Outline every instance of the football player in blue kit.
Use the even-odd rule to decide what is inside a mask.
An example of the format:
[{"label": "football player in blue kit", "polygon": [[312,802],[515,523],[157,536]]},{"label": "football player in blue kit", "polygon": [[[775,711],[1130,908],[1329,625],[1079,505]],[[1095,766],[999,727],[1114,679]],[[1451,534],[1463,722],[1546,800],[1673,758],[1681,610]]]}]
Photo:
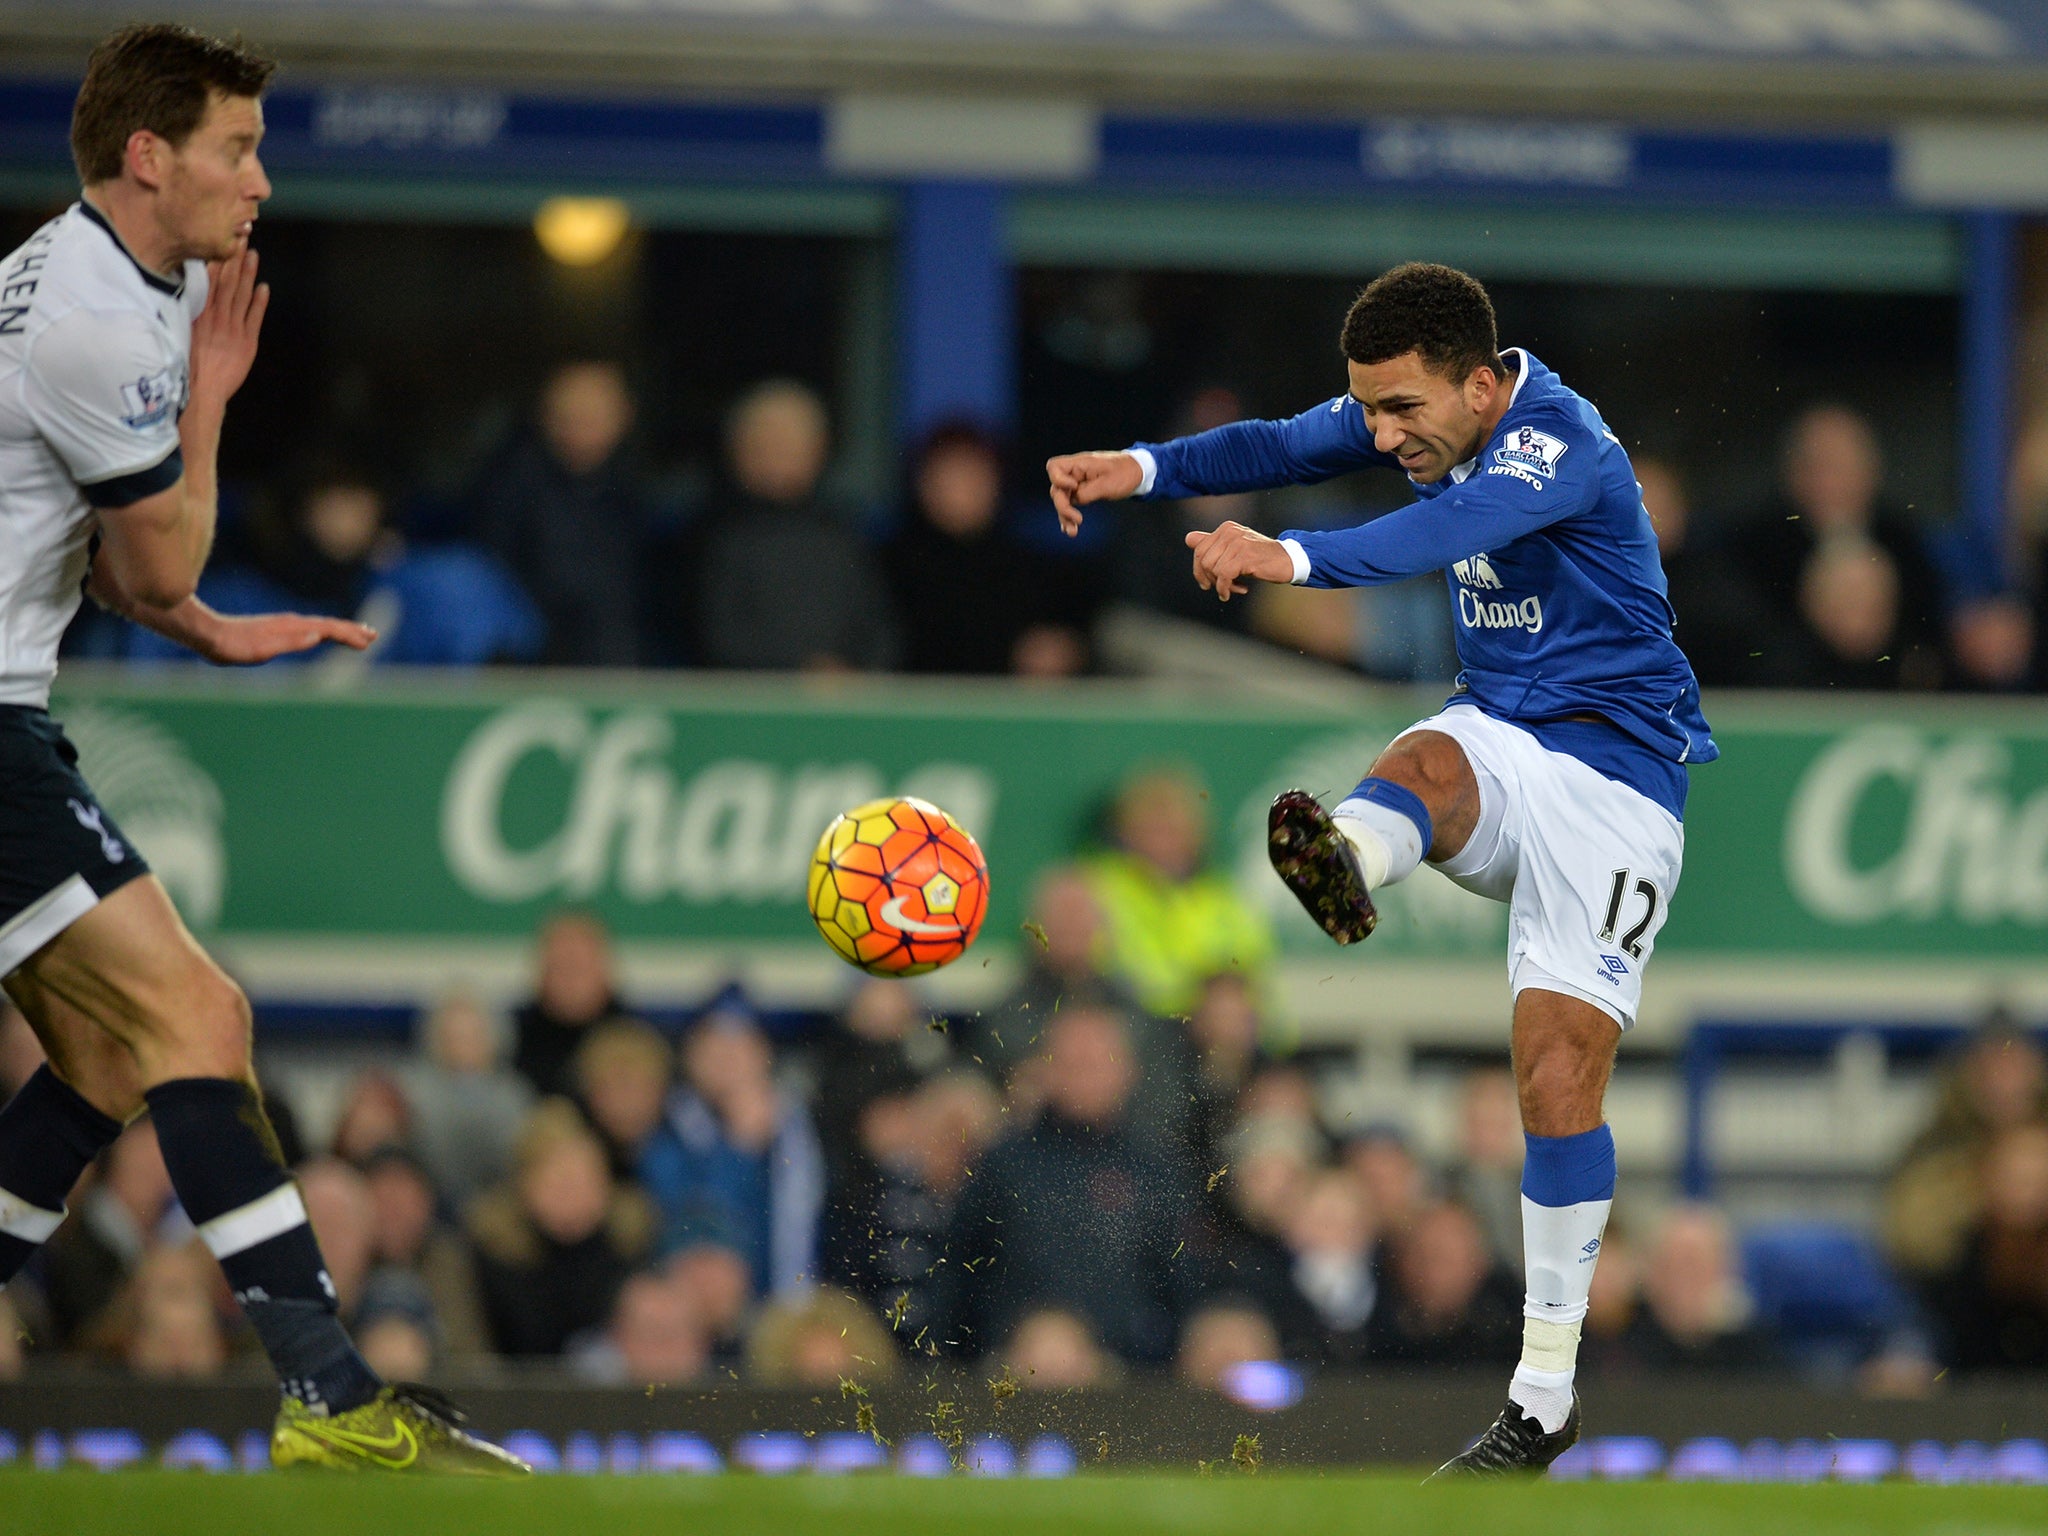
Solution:
[{"label": "football player in blue kit", "polygon": [[1491,300],[1478,280],[1441,264],[1409,263],[1381,275],[1354,302],[1341,331],[1348,391],[1288,421],[1243,421],[1167,443],[1054,457],[1047,468],[1062,527],[1077,532],[1087,505],[1131,497],[1181,498],[1314,483],[1365,467],[1399,468],[1414,486],[1415,503],[1352,528],[1269,537],[1233,521],[1188,537],[1196,582],[1227,602],[1258,582],[1334,587],[1378,585],[1443,570],[1454,606],[1461,671],[1445,709],[1398,736],[1355,789],[1331,810],[1300,789],[1280,795],[1269,814],[1269,850],[1275,869],[1316,921],[1341,945],[1364,939],[1377,921],[1372,892],[1407,877],[1424,858],[1462,886],[1509,905],[1513,1058],[1526,1141],[1522,1194],[1526,1281],[1524,1344],[1502,1414],[1438,1475],[1538,1472],[1578,1439],[1580,1414],[1574,1379],[1580,1331],[1615,1183],[1615,1155],[1602,1104],[1620,1036],[1635,1020],[1643,974],[1680,875],[1688,767],[1717,757],[1690,666],[1678,646],[1654,537],[1627,454],[1594,408],[1524,349],[1499,349]]}]

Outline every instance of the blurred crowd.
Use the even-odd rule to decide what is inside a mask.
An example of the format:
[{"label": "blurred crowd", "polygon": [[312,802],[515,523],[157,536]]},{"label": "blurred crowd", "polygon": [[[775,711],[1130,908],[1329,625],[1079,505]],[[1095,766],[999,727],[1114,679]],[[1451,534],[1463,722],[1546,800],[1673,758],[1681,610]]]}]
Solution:
[{"label": "blurred crowd", "polygon": [[[1401,1122],[1354,1123],[1336,1112],[1318,1061],[1291,1050],[1273,1003],[1273,935],[1207,860],[1200,791],[1168,768],[1136,773],[1115,804],[1105,845],[1039,877],[1021,975],[999,1003],[967,1015],[934,1014],[913,982],[866,980],[831,1017],[763,1014],[737,986],[659,1027],[633,1010],[602,922],[580,909],[557,912],[536,935],[531,996],[502,1015],[457,991],[425,1012],[411,1047],[309,1062],[258,1055],[267,1094],[347,1317],[376,1368],[393,1377],[478,1373],[504,1360],[545,1362],[592,1384],[688,1383],[728,1372],[767,1386],[885,1381],[931,1360],[972,1359],[1036,1389],[1084,1386],[1160,1369],[1212,1388],[1244,1361],[1508,1368],[1521,1337],[1520,1134],[1516,1087],[1504,1063],[1471,1067],[1459,1087],[1454,1151],[1429,1160]],[[1797,1372],[1883,1391],[1927,1391],[1942,1370],[2048,1370],[2048,1062],[2034,1036],[1995,1019],[1959,1047],[1932,1118],[1890,1181],[1880,1238],[1832,1229],[1739,1232],[1710,1204],[1654,1202],[1628,1180],[1600,1257],[1582,1357],[1592,1377],[1691,1370]],[[68,1220],[0,1301],[0,1378],[38,1354],[78,1356],[158,1379],[263,1372],[219,1274],[179,1209],[147,1119],[127,1129],[72,1197]],[[25,1022],[0,1017],[0,1091],[12,1092],[41,1058]]]},{"label": "blurred crowd", "polygon": [[[199,595],[225,613],[291,609],[357,616],[381,631],[370,662],[395,664],[691,667],[783,671],[880,671],[1067,676],[1092,668],[1091,628],[1107,593],[1100,562],[1058,549],[1050,518],[1021,517],[1000,443],[969,423],[941,424],[911,454],[901,516],[854,504],[831,493],[832,426],[820,395],[793,379],[763,380],[729,408],[722,464],[704,489],[680,492],[646,466],[635,437],[636,403],[622,367],[593,359],[563,365],[544,382],[530,425],[484,461],[470,485],[448,497],[406,493],[373,460],[336,453],[315,459],[263,494],[225,500],[220,541]],[[66,640],[71,655],[159,662],[180,659],[175,646],[90,610]]]},{"label": "blurred crowd", "polygon": [[[1010,463],[1003,443],[967,421],[939,425],[910,450],[896,503],[877,509],[833,494],[834,428],[820,395],[794,379],[763,380],[729,407],[718,470],[687,493],[651,472],[638,445],[635,396],[619,364],[590,359],[563,365],[544,382],[528,425],[483,460],[466,488],[436,497],[388,483],[375,460],[327,454],[259,494],[226,498],[220,546],[200,593],[228,613],[284,608],[359,616],[382,632],[372,662],[895,672],[1062,677],[1099,669],[1096,622],[1117,603],[1250,635],[1384,679],[1441,682],[1457,670],[1449,612],[1437,577],[1361,592],[1262,587],[1250,602],[1220,605],[1191,581],[1183,535],[1224,521],[1348,524],[1379,510],[1320,493],[1263,506],[1254,496],[1212,497],[1094,517],[1075,541],[1058,537],[1036,473]],[[1871,424],[1846,407],[1819,404],[1793,419],[1781,453],[1778,494],[1762,506],[1695,518],[1678,469],[1647,453],[1635,461],[1670,578],[1680,641],[1709,686],[2029,691],[2044,686],[2042,571],[1944,534],[1886,496],[1883,460]],[[181,656],[169,643],[89,610],[67,641],[71,654],[161,662]],[[1244,414],[1232,391],[1212,387],[1193,395],[1162,435],[1204,430]]]},{"label": "blurred crowd", "polygon": [[1641,454],[1634,460],[1678,615],[1677,637],[1704,683],[1748,686],[1895,690],[2038,691],[2048,683],[2041,643],[2044,590],[2039,550],[2016,560],[1929,524],[1886,495],[1883,457],[1869,421],[1842,405],[1819,405],[1794,417],[1781,452],[1778,495],[1756,511],[1707,526],[1694,516],[1683,477],[1670,462]]}]

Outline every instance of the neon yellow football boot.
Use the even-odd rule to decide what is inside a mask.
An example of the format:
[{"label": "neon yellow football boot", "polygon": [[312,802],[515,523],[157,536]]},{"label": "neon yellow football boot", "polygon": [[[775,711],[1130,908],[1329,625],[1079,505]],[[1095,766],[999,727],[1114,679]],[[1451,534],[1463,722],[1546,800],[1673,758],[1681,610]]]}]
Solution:
[{"label": "neon yellow football boot", "polygon": [[533,1470],[516,1456],[465,1431],[465,1417],[443,1394],[413,1383],[385,1386],[371,1402],[339,1414],[317,1416],[299,1398],[284,1397],[273,1427],[270,1455],[274,1468],[317,1467],[343,1471],[422,1472],[491,1477],[525,1477]]}]

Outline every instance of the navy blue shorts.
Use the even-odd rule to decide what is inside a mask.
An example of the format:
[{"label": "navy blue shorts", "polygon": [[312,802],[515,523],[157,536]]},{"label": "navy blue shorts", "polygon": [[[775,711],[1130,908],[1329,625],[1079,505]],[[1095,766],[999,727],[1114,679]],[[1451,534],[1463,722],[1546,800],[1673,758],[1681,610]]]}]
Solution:
[{"label": "navy blue shorts", "polygon": [[107,895],[148,870],[146,862],[105,811],[78,770],[78,752],[46,709],[0,704],[0,978],[9,974]]}]

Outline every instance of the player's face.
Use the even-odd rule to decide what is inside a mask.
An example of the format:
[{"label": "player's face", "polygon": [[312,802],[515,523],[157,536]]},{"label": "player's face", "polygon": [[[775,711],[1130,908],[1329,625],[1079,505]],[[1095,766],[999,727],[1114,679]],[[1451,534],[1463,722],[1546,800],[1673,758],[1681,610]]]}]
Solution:
[{"label": "player's face", "polygon": [[1473,456],[1483,442],[1486,404],[1492,399],[1491,370],[1476,370],[1462,385],[1428,368],[1418,353],[1412,352],[1375,364],[1348,363],[1350,393],[1361,405],[1378,449],[1395,457],[1413,481],[1426,484],[1441,480],[1452,468]]},{"label": "player's face", "polygon": [[179,258],[218,261],[233,255],[248,241],[261,202],[272,190],[257,153],[264,129],[260,100],[215,94],[200,125],[170,156],[161,188],[160,217],[176,245]]}]

